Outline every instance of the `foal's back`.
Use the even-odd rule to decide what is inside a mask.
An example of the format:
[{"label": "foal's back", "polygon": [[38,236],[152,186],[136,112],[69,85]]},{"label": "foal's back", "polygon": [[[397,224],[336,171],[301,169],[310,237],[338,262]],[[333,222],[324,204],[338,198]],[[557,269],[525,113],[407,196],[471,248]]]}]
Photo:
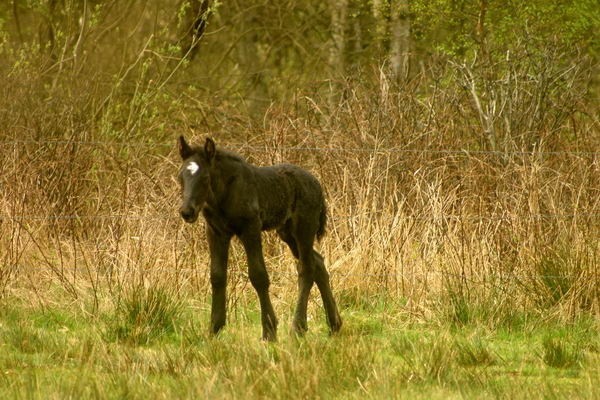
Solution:
[{"label": "foal's back", "polygon": [[250,166],[254,175],[253,179],[256,185],[260,215],[263,222],[263,229],[273,229],[289,222],[302,222],[309,223],[313,221],[318,224],[318,218],[325,207],[323,191],[319,182],[314,176],[307,171],[297,166],[290,164],[280,164],[272,166]]}]

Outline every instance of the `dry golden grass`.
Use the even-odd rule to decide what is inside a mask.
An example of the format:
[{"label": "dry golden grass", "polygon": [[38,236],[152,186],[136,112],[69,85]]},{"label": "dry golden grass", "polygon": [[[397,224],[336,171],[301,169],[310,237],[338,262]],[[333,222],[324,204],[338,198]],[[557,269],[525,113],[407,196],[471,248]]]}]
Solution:
[{"label": "dry golden grass", "polygon": [[[394,98],[388,93],[375,92],[385,104],[369,104],[368,96],[350,98],[329,116],[315,119],[284,109],[267,111],[262,131],[226,135],[227,125],[216,132],[196,132],[196,141],[209,134],[255,163],[294,162],[312,170],[323,182],[329,200],[329,233],[321,245],[331,270],[336,292],[346,292],[358,302],[361,297],[383,293],[406,299],[407,307],[418,314],[456,301],[509,310],[515,307],[561,310],[566,316],[584,312],[598,313],[598,220],[600,179],[595,121],[585,128],[591,135],[580,144],[550,145],[543,136],[530,148],[517,147],[502,152],[476,148],[449,130],[459,125],[451,108],[442,103],[434,118],[448,122],[412,134],[396,127],[397,139],[381,126],[429,118],[431,110],[400,107],[409,96],[398,87]],[[182,291],[206,290],[207,255],[202,226],[187,227],[177,219],[178,188],[174,178],[179,162],[169,139],[179,133],[174,131],[157,140],[118,137],[113,140],[88,117],[76,123],[77,102],[64,109],[41,102],[33,107],[4,114],[5,135],[2,144],[2,282],[5,295],[27,288],[43,298],[43,286],[59,283],[75,298],[91,291],[97,297],[116,290],[157,281]],[[293,260],[282,245],[267,233],[265,237],[268,262],[278,295],[285,297],[295,289]],[[232,279],[237,287],[246,288],[243,256],[238,246],[232,254]],[[434,92],[425,103],[441,103]],[[308,104],[313,110],[322,108],[312,99]],[[565,119],[561,132],[573,129]]]}]

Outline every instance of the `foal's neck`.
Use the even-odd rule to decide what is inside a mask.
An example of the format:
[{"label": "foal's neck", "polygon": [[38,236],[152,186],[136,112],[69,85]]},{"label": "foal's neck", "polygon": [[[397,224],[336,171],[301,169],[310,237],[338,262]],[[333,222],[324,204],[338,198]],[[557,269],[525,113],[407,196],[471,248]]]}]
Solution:
[{"label": "foal's neck", "polygon": [[219,150],[215,158],[214,163],[210,173],[210,184],[207,202],[211,208],[219,209],[229,194],[229,187],[240,174],[240,170],[250,166],[240,156],[223,150]]}]

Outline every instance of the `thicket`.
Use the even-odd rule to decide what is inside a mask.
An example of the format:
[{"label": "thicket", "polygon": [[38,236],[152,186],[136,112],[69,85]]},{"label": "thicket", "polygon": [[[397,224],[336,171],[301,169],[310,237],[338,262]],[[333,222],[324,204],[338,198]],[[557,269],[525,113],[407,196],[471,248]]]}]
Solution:
[{"label": "thicket", "polygon": [[[600,13],[595,1],[358,1],[354,0],[223,2],[159,0],[14,0],[0,4],[0,289],[4,297],[24,292],[44,299],[49,288],[60,287],[76,298],[90,298],[95,308],[107,299],[122,306],[142,287],[158,285],[160,293],[206,290],[206,251],[200,227],[186,227],[177,219],[178,191],[174,178],[178,165],[173,141],[181,133],[199,140],[208,135],[256,163],[293,162],[312,170],[324,183],[330,207],[329,235],[322,244],[337,291],[350,304],[359,304],[383,293],[406,299],[407,306],[422,314],[442,308],[459,324],[477,320],[501,322],[516,310],[553,311],[569,318],[582,312],[598,314],[600,287],[598,272],[600,204],[598,72]],[[271,236],[265,236],[268,263],[276,287],[295,290],[293,260]],[[242,252],[232,252],[233,301],[245,286]]]}]

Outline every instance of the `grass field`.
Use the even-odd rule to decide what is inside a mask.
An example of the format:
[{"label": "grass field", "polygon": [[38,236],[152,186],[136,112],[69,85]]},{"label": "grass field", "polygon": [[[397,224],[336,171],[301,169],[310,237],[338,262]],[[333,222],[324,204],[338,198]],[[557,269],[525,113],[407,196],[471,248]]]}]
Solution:
[{"label": "grass field", "polygon": [[251,299],[231,314],[230,324],[218,338],[207,336],[208,299],[174,298],[159,289],[144,291],[144,298],[126,299],[122,307],[105,310],[94,315],[86,313],[84,303],[60,300],[60,291],[56,292],[57,300],[43,306],[20,302],[3,302],[0,314],[0,397],[5,398],[47,399],[52,398],[263,398],[302,399],[306,398],[375,399],[519,398],[596,399],[600,396],[600,338],[597,319],[581,318],[566,322],[549,315],[535,315],[517,311],[510,317],[492,326],[476,319],[466,324],[454,323],[443,309],[426,318],[412,316],[401,301],[384,297],[377,298],[362,307],[341,302],[345,324],[343,331],[335,337],[328,337],[321,310],[312,303],[310,332],[304,339],[298,339],[287,331],[291,314],[285,297],[276,305],[282,321],[279,342],[270,344],[260,341],[260,319],[256,305]]}]

